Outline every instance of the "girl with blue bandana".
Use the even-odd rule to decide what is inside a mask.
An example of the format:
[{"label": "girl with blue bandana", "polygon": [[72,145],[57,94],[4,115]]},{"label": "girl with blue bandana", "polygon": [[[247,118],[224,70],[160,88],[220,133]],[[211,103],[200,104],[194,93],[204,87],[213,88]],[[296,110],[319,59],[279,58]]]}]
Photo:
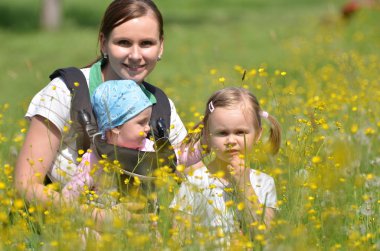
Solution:
[{"label": "girl with blue bandana", "polygon": [[[152,110],[152,103],[145,94],[139,85],[130,80],[114,80],[107,81],[95,89],[91,99],[94,113],[97,119],[99,131],[108,144],[144,151],[154,151],[154,142],[146,138],[150,130],[149,122]],[[101,175],[101,169],[94,174],[93,169],[94,164],[98,163],[97,155],[93,151],[89,151],[84,154],[76,172],[73,177],[62,190],[63,198],[69,201],[76,200],[84,190],[84,187],[93,188],[97,188],[96,180],[97,176]]]}]

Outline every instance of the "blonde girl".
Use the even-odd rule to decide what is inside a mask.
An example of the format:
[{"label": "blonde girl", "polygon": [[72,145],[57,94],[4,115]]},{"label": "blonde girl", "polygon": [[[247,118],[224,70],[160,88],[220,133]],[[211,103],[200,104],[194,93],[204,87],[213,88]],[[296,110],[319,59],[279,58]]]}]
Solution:
[{"label": "blonde girl", "polygon": [[[255,144],[260,138],[263,132],[262,125],[263,119],[270,123],[268,142],[271,154],[276,154],[280,147],[281,133],[279,124],[275,118],[261,109],[256,97],[245,88],[227,87],[214,93],[208,100],[203,120],[196,127],[188,137],[184,147],[190,149],[199,141],[205,146],[205,151],[215,156],[208,164],[189,172],[186,176],[186,180],[181,185],[170,207],[176,211],[180,211],[192,216],[192,222],[196,221],[206,227],[217,228],[227,232],[235,232],[259,220],[268,225],[275,215],[276,207],[276,190],[273,178],[266,174],[250,168],[250,164],[244,162],[250,158],[244,157],[251,155]],[[263,212],[257,215],[258,210]]]}]

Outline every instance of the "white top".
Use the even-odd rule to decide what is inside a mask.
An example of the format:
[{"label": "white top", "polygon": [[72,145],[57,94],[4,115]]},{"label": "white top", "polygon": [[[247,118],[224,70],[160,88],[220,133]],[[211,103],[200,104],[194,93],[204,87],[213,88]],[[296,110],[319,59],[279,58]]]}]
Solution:
[{"label": "white top", "polygon": [[[226,186],[217,178],[211,176],[206,167],[201,167],[203,168],[196,169],[191,176],[187,176],[187,180],[182,183],[169,208],[171,208],[196,216],[200,218],[200,224],[211,227],[221,227],[226,231],[230,232],[235,230],[236,216],[232,209],[226,207],[225,202],[233,199],[229,193],[225,191]],[[250,180],[252,187],[258,198],[259,202],[267,207],[276,208],[277,199],[275,185],[273,178],[266,174],[253,169],[251,169],[250,176]]]},{"label": "white top", "polygon": [[[49,178],[54,182],[59,182],[65,185],[67,182],[75,172],[78,163],[76,163],[77,153],[76,140],[74,130],[70,126],[70,114],[71,94],[70,92],[61,78],[54,78],[48,85],[35,95],[30,104],[25,117],[29,119],[35,115],[39,115],[51,121],[60,131],[63,137],[61,147],[53,164],[48,174]],[[187,133],[186,129],[181,120],[172,101],[169,99],[171,110],[171,115],[169,140],[173,146],[181,142],[185,137]],[[90,68],[86,68],[82,70],[88,84],[89,82]]]}]

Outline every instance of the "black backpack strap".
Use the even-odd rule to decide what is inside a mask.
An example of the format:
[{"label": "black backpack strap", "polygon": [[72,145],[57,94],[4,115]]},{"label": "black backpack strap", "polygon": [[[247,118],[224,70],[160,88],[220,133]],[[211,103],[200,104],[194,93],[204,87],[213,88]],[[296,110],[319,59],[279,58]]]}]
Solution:
[{"label": "black backpack strap", "polygon": [[163,138],[168,138],[169,136],[171,109],[168,97],[161,89],[150,84],[146,82],[143,82],[144,87],[151,93],[156,97],[157,103],[153,105],[152,109],[151,122],[151,128],[153,128],[154,135],[156,139]]},{"label": "black backpack strap", "polygon": [[85,150],[90,148],[90,137],[97,132],[96,120],[92,110],[91,99],[90,101],[89,91],[86,79],[81,70],[75,67],[69,67],[67,68],[58,69],[52,73],[49,77],[53,79],[57,77],[61,77],[64,82],[71,93],[72,97],[70,112],[72,121],[73,122],[72,126],[74,126],[77,133],[77,148]]}]

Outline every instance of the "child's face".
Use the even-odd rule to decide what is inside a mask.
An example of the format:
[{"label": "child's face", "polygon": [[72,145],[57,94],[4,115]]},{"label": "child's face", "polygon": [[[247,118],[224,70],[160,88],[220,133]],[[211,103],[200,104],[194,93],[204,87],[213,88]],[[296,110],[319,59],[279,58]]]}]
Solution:
[{"label": "child's face", "polygon": [[241,154],[245,154],[251,152],[254,143],[260,133],[256,131],[254,127],[253,114],[239,104],[233,107],[225,108],[218,107],[209,115],[208,128],[208,146],[216,153],[216,157],[219,161],[230,163],[231,160]]},{"label": "child's face", "polygon": [[150,130],[149,122],[151,117],[152,108],[148,107],[136,116],[119,127],[118,135],[116,144],[119,146],[126,147],[134,149],[141,148],[143,145],[143,140],[146,138],[147,134]]}]

